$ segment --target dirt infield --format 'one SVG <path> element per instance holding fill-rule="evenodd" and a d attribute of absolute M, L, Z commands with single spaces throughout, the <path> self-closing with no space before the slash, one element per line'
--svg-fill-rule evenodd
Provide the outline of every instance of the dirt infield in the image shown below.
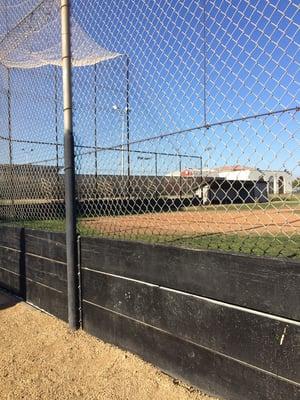
<path fill-rule="evenodd" d="M 89 229 L 106 234 L 111 234 L 122 235 L 127 234 L 138 235 L 188 235 L 210 233 L 219 233 L 230 234 L 234 233 L 243 234 L 263 234 L 267 233 L 278 234 L 300 234 L 300 209 L 274 209 L 262 210 L 258 209 L 252 210 L 223 210 L 217 207 L 216 210 L 208 211 L 186 211 L 158 213 L 112 217 L 104 217 L 85 220 L 81 221 L 82 226 Z"/>
<path fill-rule="evenodd" d="M 0 292 L 0 391 L 2 400 L 49 400 L 83 399 L 94 400 L 200 400 L 215 399 L 186 386 L 162 373 L 157 369 L 133 355 L 129 353 L 95 339 L 81 331 L 75 333 L 70 331 L 66 324 L 35 309 L 23 303 L 14 303 Z"/>

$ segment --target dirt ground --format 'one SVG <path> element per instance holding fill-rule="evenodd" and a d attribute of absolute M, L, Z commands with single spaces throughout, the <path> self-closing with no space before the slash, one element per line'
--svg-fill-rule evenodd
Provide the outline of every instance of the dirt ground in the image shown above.
<path fill-rule="evenodd" d="M 104 400 L 204 400 L 217 400 L 184 385 L 161 372 L 157 369 L 133 355 L 96 339 L 81 331 L 75 332 L 70 331 L 66 324 L 23 303 L 15 303 L 0 291 L 0 399 L 5 400 L 57 400 L 73 399 Z"/>
<path fill-rule="evenodd" d="M 113 217 L 104 217 L 86 220 L 81 222 L 84 227 L 107 234 L 116 234 L 149 235 L 153 234 L 166 235 L 189 235 L 207 233 L 220 233 L 231 234 L 235 233 L 244 234 L 262 234 L 266 233 L 279 234 L 300 234 L 300 210 L 297 209 L 241 210 L 237 211 L 227 210 L 222 211 L 220 208 L 213 211 L 191 211 L 133 215 Z"/>

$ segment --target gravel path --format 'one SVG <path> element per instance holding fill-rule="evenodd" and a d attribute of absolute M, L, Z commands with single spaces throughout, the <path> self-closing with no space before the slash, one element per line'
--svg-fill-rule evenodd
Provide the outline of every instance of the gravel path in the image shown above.
<path fill-rule="evenodd" d="M 0 292 L 0 391 L 2 400 L 17 400 L 21 399 L 36 400 L 74 399 L 105 400 L 154 400 L 216 400 L 176 381 L 134 355 L 98 340 L 81 331 L 75 332 L 70 331 L 66 324 L 23 303 L 14 303 L 13 299 Z"/>

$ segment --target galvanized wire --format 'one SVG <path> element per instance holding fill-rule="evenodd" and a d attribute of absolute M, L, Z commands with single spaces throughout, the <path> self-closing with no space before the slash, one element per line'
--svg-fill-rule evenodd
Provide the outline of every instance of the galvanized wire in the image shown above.
<path fill-rule="evenodd" d="M 62 117 L 57 108 L 61 108 L 61 91 L 58 76 L 62 74 L 54 67 L 33 70 L 7 69 L 2 67 L 0 71 L 1 81 L 3 88 L 1 99 L 2 111 L 0 147 L 1 155 L 1 177 L 0 202 L 1 218 L 6 221 L 39 220 L 49 220 L 57 218 L 63 218 L 64 214 L 63 157 L 62 136 Z M 48 163 L 45 159 L 52 159 Z"/>
<path fill-rule="evenodd" d="M 295 0 L 260 0 L 254 4 L 249 0 L 213 2 L 209 0 L 195 1 L 73 0 L 71 4 L 72 49 L 74 56 L 73 79 L 73 98 L 77 185 L 78 230 L 79 234 L 170 243 L 178 245 L 294 257 L 299 257 L 300 228 L 299 73 L 299 7 Z M 25 222 L 47 220 L 47 226 L 55 228 L 64 215 L 64 179 L 61 71 L 55 56 L 51 65 L 30 69 L 0 67 L 0 98 L 1 116 L 0 148 L 2 161 L 0 210 L 2 219 Z M 12 18 L 0 35 L 0 53 L 7 51 L 15 33 L 24 31 L 16 10 L 9 8 Z M 40 17 L 35 10 L 45 10 L 50 1 L 26 3 L 26 15 L 35 14 L 34 25 L 38 27 L 46 18 L 53 27 L 57 18 L 54 9 Z M 20 33 L 13 52 L 7 58 L 16 61 L 18 52 L 25 55 Z M 53 41 L 50 31 L 44 28 L 42 42 L 46 49 Z"/>
<path fill-rule="evenodd" d="M 20 223 L 26 221 L 40 221 L 60 219 L 64 219 L 64 203 L 62 129 L 62 96 L 61 73 L 59 67 L 50 65 L 39 67 L 40 63 L 34 50 L 44 50 L 42 43 L 53 43 L 54 33 L 50 37 L 45 29 L 59 14 L 58 4 L 56 0 L 30 0 L 20 3 L 9 0 L 3 0 L 0 4 L 1 10 L 0 27 L 0 99 L 1 115 L 0 126 L 1 130 L 0 141 L 1 162 L 0 169 L 0 217 L 2 221 L 7 222 Z M 39 32 L 40 41 L 32 49 L 37 63 L 36 68 L 30 68 L 24 52 L 31 40 Z M 43 161 L 51 158 L 51 162 Z M 59 35 L 55 40 L 60 40 Z"/>
<path fill-rule="evenodd" d="M 101 46 L 120 55 L 117 59 L 74 71 L 74 95 L 80 229 L 82 234 L 175 243 L 189 246 L 228 249 L 272 255 L 272 247 L 278 254 L 293 256 L 299 243 L 300 226 L 299 169 L 299 41 L 297 35 L 299 24 L 299 10 L 295 1 L 260 1 L 255 4 L 249 1 L 230 2 L 192 1 L 175 2 L 171 1 L 92 1 L 72 0 L 72 13 L 75 20 L 80 20 L 83 27 Z"/>

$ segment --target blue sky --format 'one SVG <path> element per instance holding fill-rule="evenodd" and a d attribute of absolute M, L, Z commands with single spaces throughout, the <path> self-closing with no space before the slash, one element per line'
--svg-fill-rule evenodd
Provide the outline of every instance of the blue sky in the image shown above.
<path fill-rule="evenodd" d="M 298 27 L 300 19 L 296 1 L 276 0 L 271 1 L 219 0 L 214 1 L 136 0 L 91 0 L 87 1 L 73 1 L 72 16 L 96 42 L 109 50 L 128 55 L 130 59 L 130 136 L 133 141 L 205 125 L 204 99 L 206 99 L 206 122 L 210 124 L 299 106 L 299 32 Z M 291 112 L 280 115 L 258 118 L 156 139 L 131 145 L 132 150 L 188 154 L 203 157 L 204 165 L 244 164 L 269 169 L 289 169 L 296 175 L 300 175 L 297 163 L 300 159 L 299 113 Z M 76 69 L 73 74 L 74 90 L 74 116 L 76 140 L 78 144 L 89 145 L 94 144 L 95 121 L 98 146 L 108 147 L 120 144 L 122 135 L 122 115 L 112 110 L 114 104 L 123 110 L 125 106 L 126 73 L 124 57 L 116 60 L 103 63 L 96 67 L 97 94 L 95 119 L 94 67 Z M 14 136 L 22 136 L 25 128 L 33 138 L 56 138 L 53 126 L 53 101 L 45 98 L 45 92 L 53 95 L 53 67 L 48 67 L 45 72 L 30 72 L 40 84 L 46 82 L 47 90 L 36 88 L 37 84 L 20 76 L 16 81 L 27 92 L 34 90 L 33 99 L 43 98 L 31 113 L 26 102 L 30 96 L 25 96 L 24 105 L 15 104 L 15 108 L 26 110 L 22 122 L 14 121 Z M 105 151 L 98 154 L 98 173 L 119 172 L 122 158 L 119 151 Z M 134 153 L 131 158 L 133 173 L 154 173 L 154 157 L 146 160 Z M 178 169 L 178 156 L 160 156 L 159 174 Z M 93 172 L 94 164 L 93 154 L 79 156 L 79 172 Z M 55 149 L 40 145 L 38 150 L 31 151 L 37 159 L 50 158 Z M 186 157 L 182 167 L 198 166 L 199 160 Z M 22 149 L 16 152 L 17 161 L 25 161 Z M 62 119 L 59 115 L 58 131 L 62 134 Z"/>

